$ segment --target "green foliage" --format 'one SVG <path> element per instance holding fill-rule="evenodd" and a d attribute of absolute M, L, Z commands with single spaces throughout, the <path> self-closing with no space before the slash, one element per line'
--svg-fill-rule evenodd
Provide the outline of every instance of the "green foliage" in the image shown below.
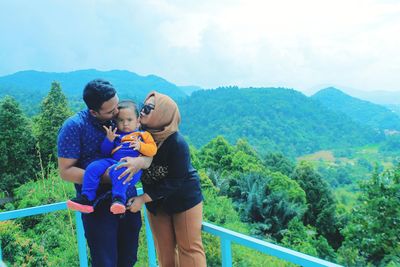
<path fill-rule="evenodd" d="M 201 165 L 198 153 L 198 151 L 193 145 L 189 145 L 191 158 L 191 162 L 193 167 L 198 170 L 201 166 L 199 165 Z"/>
<path fill-rule="evenodd" d="M 58 211 L 58 212 L 42 215 L 31 216 L 24 218 L 14 220 L 9 222 L 12 228 L 18 227 L 18 231 L 12 233 L 15 239 L 9 242 L 11 251 L 18 251 L 22 249 L 21 244 L 18 239 L 25 240 L 29 240 L 30 244 L 35 250 L 35 255 L 30 258 L 19 258 L 12 254 L 3 257 L 13 263 L 13 266 L 78 266 L 79 262 L 77 252 L 77 248 L 74 213 L 67 211 Z M 74 195 L 75 191 L 72 184 L 67 184 L 59 177 L 56 169 L 53 166 L 49 171 L 47 178 L 28 182 L 16 189 L 14 193 L 14 202 L 6 205 L 6 209 L 10 210 L 26 208 L 63 201 Z M 2 238 L 4 233 L 3 228 L 0 232 Z M 36 264 L 39 259 L 42 262 Z M 30 252 L 25 254 L 29 255 Z"/>
<path fill-rule="evenodd" d="M 263 163 L 265 167 L 274 172 L 280 172 L 285 175 L 290 176 L 295 168 L 295 164 L 292 162 L 286 157 L 281 153 L 274 153 L 270 152 L 272 153 L 267 153 L 264 158 Z"/>
<path fill-rule="evenodd" d="M 268 185 L 272 192 L 280 192 L 285 194 L 285 198 L 286 198 L 290 201 L 298 203 L 301 205 L 305 205 L 307 203 L 306 198 L 306 194 L 305 192 L 300 186 L 297 182 L 285 175 L 278 172 L 268 172 L 267 170 L 266 175 L 270 178 Z"/>
<path fill-rule="evenodd" d="M 55 162 L 57 158 L 57 150 L 56 145 L 58 132 L 64 121 L 72 114 L 68 107 L 67 100 L 62 91 L 60 84 L 57 82 L 53 82 L 49 94 L 44 99 L 41 104 L 40 109 L 41 110 L 36 121 L 36 134 L 42 162 L 46 167 L 49 162 Z"/>
<path fill-rule="evenodd" d="M 336 205 L 334 197 L 328 185 L 314 169 L 312 165 L 306 162 L 301 162 L 296 168 L 293 173 L 292 178 L 297 181 L 306 194 L 308 209 L 304 215 L 303 221 L 305 225 L 310 225 L 316 227 L 318 233 L 323 235 L 327 238 L 331 245 L 338 249 L 342 240 L 342 238 L 338 231 L 337 219 L 335 215 Z"/>
<path fill-rule="evenodd" d="M 52 166 L 47 174 L 43 174 L 41 179 L 37 181 L 30 181 L 21 186 L 15 190 L 14 203 L 14 209 L 19 209 L 31 207 L 63 201 L 75 195 L 75 191 L 72 183 L 68 183 L 63 181 L 59 176 L 58 171 L 55 166 Z M 47 179 L 43 177 L 48 177 Z"/>
<path fill-rule="evenodd" d="M 358 196 L 359 198 L 360 192 L 358 191 L 355 192 L 353 187 L 343 187 L 339 188 L 334 191 L 335 196 L 335 200 L 336 198 L 338 203 L 337 208 L 337 210 L 342 208 L 342 213 L 347 212 L 351 212 L 352 208 L 356 205 L 357 201 Z"/>
<path fill-rule="evenodd" d="M 212 140 L 200 150 L 198 154 L 199 166 L 208 170 L 220 173 L 224 177 L 237 173 L 260 172 L 264 170 L 264 168 L 260 160 L 256 151 L 243 139 L 239 139 L 235 146 L 230 145 L 221 135 Z"/>
<path fill-rule="evenodd" d="M 280 240 L 282 233 L 286 228 L 290 220 L 297 216 L 302 218 L 305 208 L 305 193 L 295 181 L 280 173 L 266 172 L 262 173 L 251 173 L 240 177 L 238 176 L 227 180 L 227 186 L 221 189 L 222 193 L 230 197 L 234 200 L 245 220 L 255 224 L 255 229 L 254 234 L 262 236 L 271 236 Z"/>
<path fill-rule="evenodd" d="M 11 236 L 7 247 L 2 246 L 4 257 L 8 262 L 13 263 L 11 266 L 79 266 L 75 219 L 75 213 L 70 211 L 59 211 L 54 213 L 32 216 L 14 220 L 10 222 L 6 229 L 1 227 L 3 222 L 0 222 L 0 235 L 4 243 L 3 235 L 6 238 L 8 232 Z M 37 181 L 31 181 L 16 189 L 14 202 L 6 205 L 6 210 L 11 210 L 31 207 L 63 201 L 75 195 L 73 184 L 64 182 L 59 176 L 57 171 L 54 166 L 49 168 L 48 174 L 42 176 L 47 177 Z M 137 266 L 148 266 L 147 249 L 147 243 L 144 230 L 140 232 L 139 244 L 138 261 Z M 32 246 L 32 252 L 25 252 L 24 246 Z M 27 257 L 17 256 L 20 254 L 26 256 Z M 7 251 L 14 252 L 9 255 Z M 32 257 L 31 253 L 36 253 Z"/>
<path fill-rule="evenodd" d="M 295 181 L 279 172 L 273 172 L 269 171 L 264 167 L 255 150 L 244 140 L 240 139 L 235 146 L 231 146 L 223 137 L 219 136 L 212 140 L 199 151 L 199 158 L 202 167 L 206 169 L 212 184 L 219 188 L 221 194 L 230 197 L 238 208 L 239 212 L 244 220 L 255 224 L 254 229 L 254 234 L 261 236 L 271 236 L 275 238 L 281 238 L 281 232 L 286 228 L 289 221 L 296 216 L 302 216 L 306 208 L 305 204 L 306 202 L 305 193 Z M 285 162 L 285 158 L 281 157 L 277 164 Z M 270 166 L 278 168 L 278 166 L 274 166 L 271 161 Z M 210 187 L 209 183 L 205 186 Z"/>
<path fill-rule="evenodd" d="M 334 188 L 343 187 L 351 184 L 356 181 L 352 181 L 351 178 L 355 176 L 350 175 L 354 172 L 355 168 L 352 165 L 348 164 L 343 164 L 345 165 L 339 164 L 341 163 L 334 165 L 326 164 L 322 161 L 318 163 L 318 165 L 317 170 L 324 179 L 330 186 Z M 360 179 L 362 178 L 357 178 Z"/>
<path fill-rule="evenodd" d="M 317 257 L 322 258 L 329 261 L 336 261 L 336 255 L 334 251 L 327 241 L 323 236 L 318 235 L 316 229 L 311 226 L 304 226 L 302 222 L 298 218 L 294 218 L 288 225 L 288 229 L 284 232 L 283 238 L 281 242 L 284 246 L 303 253 Z"/>
<path fill-rule="evenodd" d="M 379 171 L 393 168 L 396 164 L 400 162 L 400 158 L 396 152 L 388 152 L 381 150 L 385 143 L 384 143 L 380 145 L 376 144 L 359 147 L 353 147 L 350 149 L 327 151 L 321 151 L 298 158 L 299 161 L 303 160 L 307 161 L 311 161 L 323 178 L 329 183 L 331 187 L 336 188 L 346 187 L 347 188 L 356 187 L 357 182 L 370 178 L 373 170 L 374 166 L 379 165 Z"/>
<path fill-rule="evenodd" d="M 224 136 L 231 144 L 236 143 L 238 139 L 245 138 L 262 155 L 274 151 L 284 151 L 285 155 L 295 156 L 329 148 L 342 147 L 365 144 L 381 140 L 383 136 L 370 128 L 359 125 L 346 116 L 328 110 L 319 103 L 294 90 L 279 88 L 248 88 L 244 89 L 232 88 L 219 88 L 215 90 L 204 90 L 194 92 L 190 97 L 179 103 L 182 119 L 181 131 L 190 137 L 196 147 L 204 146 L 212 139 L 220 135 Z"/>
<path fill-rule="evenodd" d="M 351 263 L 359 261 L 367 261 L 374 265 L 387 264 L 390 262 L 399 262 L 400 248 L 400 169 L 400 165 L 394 169 L 386 171 L 381 174 L 375 172 L 371 178 L 361 184 L 361 192 L 358 206 L 353 207 L 352 217 L 343 232 L 345 239 L 343 246 L 339 252 L 344 263 Z M 353 257 L 346 255 L 351 250 Z"/>
<path fill-rule="evenodd" d="M 230 169 L 234 172 L 244 173 L 255 172 L 260 172 L 264 170 L 264 169 L 260 160 L 258 157 L 257 153 L 244 139 L 239 139 L 233 151 L 231 159 L 232 159 Z"/>
<path fill-rule="evenodd" d="M 0 233 L 4 258 L 10 266 L 79 266 L 75 229 L 75 223 L 74 213 L 67 211 L 60 211 L 55 213 L 33 216 L 8 222 L 0 222 Z M 50 168 L 47 178 L 27 183 L 16 190 L 15 201 L 7 206 L 9 210 L 52 203 L 64 200 L 75 194 L 72 184 L 64 182 L 59 176 L 56 169 Z M 234 210 L 231 200 L 224 196 L 219 196 L 218 191 L 212 184 L 210 179 L 206 176 L 204 171 L 200 171 L 201 180 L 204 196 L 204 220 L 244 234 L 250 234 L 250 226 L 240 221 L 239 214 Z M 233 245 L 233 266 L 263 266 L 268 263 L 274 266 L 293 266 L 290 264 L 272 257 L 238 245 Z M 203 237 L 207 258 L 208 266 L 221 266 L 220 238 L 204 233 Z M 147 251 L 147 245 L 144 228 L 140 234 L 138 259 L 137 266 L 148 266 Z"/>
<path fill-rule="evenodd" d="M 233 147 L 221 136 L 217 136 L 201 149 L 198 156 L 201 163 L 201 167 L 214 170 L 218 170 L 222 172 L 231 170 Z"/>
<path fill-rule="evenodd" d="M 0 142 L 0 167 L 1 171 L 0 188 L 0 192 L 4 191 L 11 195 L 13 189 L 22 184 L 30 180 L 35 179 L 35 174 L 38 169 L 38 164 L 35 146 L 35 140 L 29 120 L 24 115 L 19 107 L 18 103 L 11 97 L 6 96 L 5 98 L 0 101 L 0 131 L 1 135 Z"/>
<path fill-rule="evenodd" d="M 250 226 L 240 221 L 240 216 L 234 209 L 231 200 L 224 196 L 219 196 L 216 189 L 208 188 L 203 191 L 205 200 L 204 201 L 203 220 L 243 234 L 250 235 Z M 261 266 L 291 266 L 293 265 L 275 258 L 238 245 L 233 245 L 232 248 L 233 262 L 233 266 L 241 266 L 245 267 L 252 266 L 256 267 Z M 221 266 L 221 257 L 220 242 L 219 238 L 206 233 L 203 233 L 203 242 L 207 258 L 207 266 Z M 207 180 L 207 177 L 203 177 L 202 180 Z"/>
<path fill-rule="evenodd" d="M 12 222 L 8 221 L 3 221 L 5 222 L 0 222 L 1 245 L 3 257 L 7 266 L 28 266 L 32 267 L 41 266 L 47 266 L 46 262 L 47 263 L 49 256 L 48 252 L 45 251 L 44 247 L 38 244 L 33 240 L 27 237 L 22 234 L 21 226 L 17 223 Z"/>
<path fill-rule="evenodd" d="M 400 135 L 396 134 L 398 135 L 392 135 L 387 137 L 384 143 L 383 143 L 379 149 L 379 150 L 381 153 L 392 154 L 398 154 L 398 153 L 400 150 Z"/>

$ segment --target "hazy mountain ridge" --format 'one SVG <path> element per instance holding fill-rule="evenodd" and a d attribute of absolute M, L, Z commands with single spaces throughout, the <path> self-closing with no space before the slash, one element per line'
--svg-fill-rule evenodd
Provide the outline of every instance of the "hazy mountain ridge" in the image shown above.
<path fill-rule="evenodd" d="M 80 99 L 85 85 L 91 80 L 98 78 L 102 78 L 111 82 L 117 89 L 121 98 L 132 98 L 138 101 L 142 101 L 149 91 L 155 90 L 169 95 L 175 99 L 187 96 L 175 84 L 171 83 L 160 77 L 154 75 L 142 76 L 135 73 L 124 70 L 100 71 L 92 69 L 60 73 L 32 71 L 22 71 L 6 76 L 0 77 L 0 97 L 7 95 L 12 95 L 21 103 L 26 107 L 32 107 L 31 102 L 39 103 L 48 92 L 53 81 L 57 81 L 61 83 L 62 89 L 69 99 Z"/>
<path fill-rule="evenodd" d="M 344 113 L 355 121 L 373 128 L 377 128 L 383 130 L 400 130 L 400 117 L 394 112 L 386 107 L 353 97 L 336 88 L 330 87 L 321 90 L 312 96 L 310 97 L 320 102 L 326 107 L 334 111 Z"/>
<path fill-rule="evenodd" d="M 381 90 L 371 91 L 365 91 L 350 89 L 346 89 L 348 90 L 344 90 L 345 93 L 354 97 L 371 102 L 382 105 L 400 105 L 400 88 L 399 91 L 385 91 Z"/>
<path fill-rule="evenodd" d="M 186 95 L 190 96 L 193 92 L 201 90 L 205 90 L 204 89 L 198 86 L 178 86 L 180 90 L 186 94 Z"/>

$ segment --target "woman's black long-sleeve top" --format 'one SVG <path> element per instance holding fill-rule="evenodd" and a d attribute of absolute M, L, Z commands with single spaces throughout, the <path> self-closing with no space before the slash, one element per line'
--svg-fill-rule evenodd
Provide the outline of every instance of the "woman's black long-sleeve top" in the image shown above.
<path fill-rule="evenodd" d="M 178 131 L 168 137 L 161 146 L 154 157 L 152 163 L 148 169 L 144 170 L 141 178 L 144 192 L 148 194 L 153 201 L 146 203 L 147 209 L 155 215 L 160 208 L 168 214 L 178 213 L 185 211 L 195 206 L 203 200 L 198 173 L 191 164 L 189 148 L 187 143 Z"/>

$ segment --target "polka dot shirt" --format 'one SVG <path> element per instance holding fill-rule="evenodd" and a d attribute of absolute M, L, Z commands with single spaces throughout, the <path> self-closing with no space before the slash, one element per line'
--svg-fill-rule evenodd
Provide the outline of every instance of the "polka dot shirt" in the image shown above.
<path fill-rule="evenodd" d="M 57 143 L 58 153 L 58 157 L 73 159 L 78 159 L 76 166 L 85 169 L 92 162 L 99 159 L 104 158 L 103 154 L 101 152 L 101 145 L 106 135 L 102 125 L 116 127 L 115 123 L 111 121 L 105 123 L 101 123 L 94 117 L 90 114 L 89 110 L 84 110 L 67 119 L 59 131 Z M 109 197 L 111 193 L 109 184 L 100 184 L 99 188 L 97 192 L 98 196 L 97 201 Z M 133 184 L 127 188 L 127 198 L 138 195 L 134 184 Z M 75 184 L 75 188 L 79 194 L 81 190 L 81 185 Z"/>
<path fill-rule="evenodd" d="M 88 109 L 83 111 L 79 112 L 65 121 L 59 132 L 58 139 L 58 157 L 74 159 L 78 159 L 77 166 L 84 169 L 93 161 L 102 158 L 101 149 L 101 145 L 106 135 L 105 130 L 101 127 L 104 125 L 111 125 L 111 122 L 101 124 L 98 120 L 89 113 Z"/>

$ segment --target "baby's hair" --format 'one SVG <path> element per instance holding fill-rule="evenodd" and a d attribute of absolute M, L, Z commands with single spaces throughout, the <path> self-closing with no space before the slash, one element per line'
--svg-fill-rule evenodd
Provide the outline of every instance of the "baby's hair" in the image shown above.
<path fill-rule="evenodd" d="M 135 102 L 131 100 L 123 100 L 119 102 L 118 107 L 119 110 L 124 109 L 130 108 L 131 109 L 135 112 L 137 118 L 138 116 L 139 118 L 139 112 L 137 108 L 137 106 Z"/>

